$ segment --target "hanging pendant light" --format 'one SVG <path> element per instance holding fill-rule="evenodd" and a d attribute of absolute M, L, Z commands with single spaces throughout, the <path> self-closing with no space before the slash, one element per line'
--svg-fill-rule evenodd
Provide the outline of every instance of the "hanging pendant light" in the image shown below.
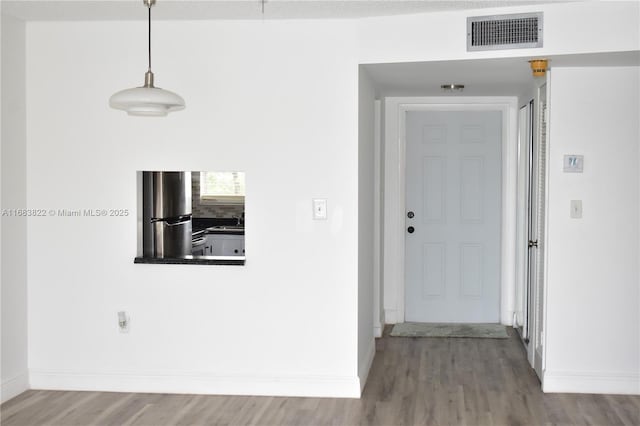
<path fill-rule="evenodd" d="M 112 108 L 126 111 L 129 115 L 138 116 L 166 116 L 169 112 L 181 110 L 185 108 L 185 103 L 182 97 L 172 92 L 154 86 L 154 75 L 151 70 L 151 7 L 155 4 L 156 0 L 143 0 L 143 2 L 148 9 L 148 70 L 145 74 L 144 85 L 140 87 L 133 88 L 120 91 L 111 96 L 109 103 Z"/>

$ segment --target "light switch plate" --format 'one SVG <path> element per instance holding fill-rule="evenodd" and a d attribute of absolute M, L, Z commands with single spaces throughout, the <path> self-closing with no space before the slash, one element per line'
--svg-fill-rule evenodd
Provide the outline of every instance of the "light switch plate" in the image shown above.
<path fill-rule="evenodd" d="M 566 173 L 583 173 L 584 157 L 583 155 L 564 155 L 563 162 L 563 171 Z"/>
<path fill-rule="evenodd" d="M 118 317 L 118 324 L 120 333 L 129 333 L 130 323 L 130 319 L 128 314 L 124 311 L 120 311 L 117 313 Z"/>
<path fill-rule="evenodd" d="M 579 219 L 582 218 L 582 200 L 571 200 L 570 207 L 570 217 L 575 219 Z"/>
<path fill-rule="evenodd" d="M 327 220 L 327 199 L 313 199 L 313 220 Z"/>

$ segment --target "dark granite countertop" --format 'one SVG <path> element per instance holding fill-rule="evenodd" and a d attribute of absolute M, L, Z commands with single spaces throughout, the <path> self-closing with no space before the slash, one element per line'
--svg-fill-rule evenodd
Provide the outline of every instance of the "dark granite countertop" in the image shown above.
<path fill-rule="evenodd" d="M 234 218 L 198 218 L 194 217 L 192 220 L 192 230 L 194 233 L 201 230 L 205 230 L 209 228 L 216 227 L 237 227 L 238 223 L 238 220 Z"/>
<path fill-rule="evenodd" d="M 139 264 L 173 264 L 196 265 L 235 265 L 240 266 L 245 265 L 245 256 L 186 256 L 182 258 L 153 258 L 137 257 L 134 259 L 134 263 Z"/>

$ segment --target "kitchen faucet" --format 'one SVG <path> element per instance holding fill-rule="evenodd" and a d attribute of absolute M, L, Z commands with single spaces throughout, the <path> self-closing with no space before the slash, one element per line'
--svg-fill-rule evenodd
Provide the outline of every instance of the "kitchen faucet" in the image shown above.
<path fill-rule="evenodd" d="M 245 216 L 245 212 L 242 212 L 241 216 L 239 217 L 233 216 L 233 218 L 237 220 L 236 226 L 240 227 L 244 227 Z"/>

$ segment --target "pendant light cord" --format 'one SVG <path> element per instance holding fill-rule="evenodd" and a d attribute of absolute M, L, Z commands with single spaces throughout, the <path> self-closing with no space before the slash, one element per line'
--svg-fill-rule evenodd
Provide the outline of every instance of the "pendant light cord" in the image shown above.
<path fill-rule="evenodd" d="M 148 9 L 148 70 L 151 71 L 151 4 L 149 4 Z"/>
<path fill-rule="evenodd" d="M 155 2 L 155 0 L 145 0 L 145 4 L 147 5 L 148 9 L 148 70 L 145 74 L 145 81 L 143 87 L 150 88 L 154 88 L 154 78 L 153 74 L 151 70 L 151 8 Z"/>

